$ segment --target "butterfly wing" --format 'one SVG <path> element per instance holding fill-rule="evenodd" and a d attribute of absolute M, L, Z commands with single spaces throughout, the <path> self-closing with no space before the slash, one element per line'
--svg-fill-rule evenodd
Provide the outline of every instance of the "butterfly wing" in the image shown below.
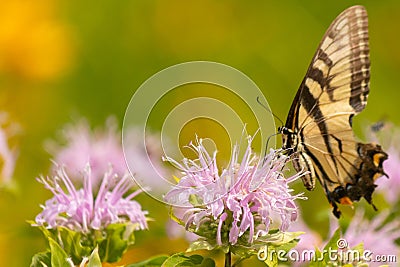
<path fill-rule="evenodd" d="M 292 141 L 291 147 L 299 153 L 294 161 L 295 168 L 299 170 L 304 168 L 310 172 L 302 178 L 305 185 L 308 189 L 314 189 L 316 177 L 325 189 L 329 202 L 334 206 L 334 213 L 338 218 L 340 213 L 335 202 L 347 204 L 364 197 L 371 203 L 371 195 L 375 187 L 373 180 L 383 174 L 382 162 L 388 157 L 379 146 L 371 144 L 362 144 L 356 141 L 352 128 L 352 118 L 365 108 L 369 91 L 370 66 L 368 36 L 368 20 L 365 8 L 361 6 L 353 6 L 341 13 L 332 23 L 325 34 L 313 58 L 306 75 L 301 84 L 290 110 L 285 127 L 298 135 L 296 141 Z"/>
<path fill-rule="evenodd" d="M 367 14 L 364 8 L 359 5 L 346 10 L 335 19 L 325 34 L 308 70 L 300 88 L 300 100 L 298 112 L 298 132 L 303 146 L 314 163 L 316 176 L 324 187 L 331 193 L 339 184 L 343 186 L 353 181 L 352 174 L 359 167 L 354 163 L 358 158 L 355 138 L 351 126 L 351 118 L 364 109 L 369 91 L 369 67 L 368 22 Z"/>

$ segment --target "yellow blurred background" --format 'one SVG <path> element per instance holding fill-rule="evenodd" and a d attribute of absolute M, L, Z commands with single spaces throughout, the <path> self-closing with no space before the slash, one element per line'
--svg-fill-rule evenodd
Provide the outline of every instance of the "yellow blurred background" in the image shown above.
<path fill-rule="evenodd" d="M 384 119 L 400 124 L 398 82 L 400 70 L 400 2 L 392 0 L 376 1 L 253 1 L 204 0 L 200 1 L 159 0 L 145 1 L 67 1 L 45 0 L 30 1 L 16 0 L 5 0 L 0 2 L 0 110 L 8 112 L 12 120 L 18 123 L 22 129 L 17 142 L 19 153 L 14 177 L 15 189 L 0 191 L 0 258 L 2 266 L 28 266 L 32 255 L 45 249 L 46 244 L 39 230 L 30 227 L 26 220 L 32 220 L 41 210 L 39 205 L 51 196 L 34 178 L 41 174 L 47 174 L 51 161 L 43 145 L 46 140 L 54 138 L 63 125 L 80 116 L 88 118 L 92 125 L 103 125 L 108 115 L 115 115 L 121 125 L 125 110 L 133 93 L 150 76 L 169 66 L 188 61 L 201 60 L 220 62 L 234 67 L 249 76 L 262 90 L 275 114 L 284 121 L 296 91 L 324 32 L 335 17 L 346 8 L 354 4 L 364 4 L 369 12 L 371 60 L 371 91 L 367 109 L 355 119 L 357 133 L 361 134 L 361 125 Z M 178 241 L 169 241 L 162 230 L 163 224 L 157 221 L 150 224 L 150 231 L 139 233 L 137 246 L 129 256 L 132 261 L 163 252 L 168 253 L 185 249 L 185 243 Z M 326 197 L 319 191 L 309 196 L 310 200 L 303 206 L 307 222 L 318 224 L 318 210 L 326 209 L 327 204 L 320 208 L 311 205 Z M 160 205 L 146 205 L 152 202 L 142 196 L 144 209 L 150 209 L 150 216 L 164 218 L 168 215 L 167 210 Z M 164 215 L 153 215 L 157 209 L 162 210 Z"/>

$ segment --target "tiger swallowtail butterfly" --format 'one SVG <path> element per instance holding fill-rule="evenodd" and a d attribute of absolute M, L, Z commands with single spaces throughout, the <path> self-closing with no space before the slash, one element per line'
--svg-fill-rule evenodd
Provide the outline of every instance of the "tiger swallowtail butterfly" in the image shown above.
<path fill-rule="evenodd" d="M 282 135 L 282 146 L 288 155 L 292 155 L 294 168 L 298 171 L 303 170 L 307 171 L 301 179 L 308 190 L 314 190 L 316 178 L 322 186 L 329 202 L 333 207 L 333 213 L 338 219 L 341 214 L 337 204 L 351 204 L 363 197 L 376 209 L 372 202 L 372 194 L 376 186 L 373 181 L 385 174 L 382 164 L 389 157 L 382 149 L 380 145 L 372 143 L 365 144 L 356 140 L 352 127 L 352 118 L 365 108 L 369 91 L 370 67 L 369 52 L 368 21 L 366 9 L 361 6 L 353 6 L 342 12 L 332 23 L 323 37 L 292 103 L 285 125 L 277 129 Z"/>

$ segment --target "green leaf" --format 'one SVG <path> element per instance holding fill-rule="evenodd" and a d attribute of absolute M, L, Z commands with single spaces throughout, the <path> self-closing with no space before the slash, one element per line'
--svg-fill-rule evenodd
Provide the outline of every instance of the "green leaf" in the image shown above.
<path fill-rule="evenodd" d="M 78 232 L 76 232 L 68 228 L 60 226 L 55 229 L 46 229 L 43 225 L 37 228 L 39 228 L 47 239 L 51 239 L 62 245 L 63 250 L 71 257 L 72 261 L 76 264 L 82 261 L 82 257 L 89 256 L 95 247 L 94 241 L 89 239 L 90 234 L 85 234 Z"/>
<path fill-rule="evenodd" d="M 170 257 L 166 259 L 162 265 L 162 267 L 181 267 L 185 266 L 210 267 L 215 267 L 215 261 L 210 258 L 204 258 L 203 256 L 199 255 L 195 255 L 187 256 L 181 253 L 177 253 L 179 254 L 175 254 Z"/>
<path fill-rule="evenodd" d="M 93 231 L 89 233 L 83 233 L 77 232 L 65 227 L 58 227 L 55 229 L 46 229 L 44 226 L 38 227 L 43 233 L 48 240 L 50 238 L 57 241 L 62 244 L 63 250 L 71 257 L 72 261 L 76 264 L 80 263 L 84 257 L 88 257 L 97 246 L 98 248 L 98 253 L 102 262 L 115 262 L 120 260 L 130 245 L 134 244 L 135 239 L 134 235 L 134 231 L 137 225 L 127 221 L 127 223 L 111 224 L 106 227 L 106 229 L 102 230 Z"/>
<path fill-rule="evenodd" d="M 362 242 L 357 245 L 353 247 L 352 246 L 352 250 L 354 250 L 358 251 L 361 255 L 364 251 L 364 243 Z"/>
<path fill-rule="evenodd" d="M 271 246 L 272 247 L 265 246 L 264 249 L 265 249 L 264 254 L 265 252 L 264 259 L 265 257 L 264 263 L 269 267 L 274 267 L 278 266 L 278 257 L 276 253 L 276 252 L 270 253 L 269 254 L 268 249 L 274 248 Z"/>
<path fill-rule="evenodd" d="M 203 256 L 195 254 L 190 256 L 189 255 L 190 260 L 194 263 L 199 264 L 201 264 L 204 258 L 203 257 Z"/>
<path fill-rule="evenodd" d="M 105 237 L 107 238 L 98 239 L 100 257 L 106 262 L 116 262 L 120 260 L 122 256 L 127 250 L 129 245 L 134 244 L 134 237 L 133 233 L 135 225 L 131 223 L 124 223 L 122 224 L 110 224 L 105 230 L 106 234 Z"/>
<path fill-rule="evenodd" d="M 51 266 L 64 267 L 71 267 L 71 264 L 67 261 L 68 257 L 68 255 L 61 247 L 56 241 L 51 238 L 49 238 L 49 242 L 51 255 Z"/>
<path fill-rule="evenodd" d="M 94 246 L 93 242 L 86 242 L 89 244 L 84 244 L 84 240 L 88 238 L 84 234 L 77 232 L 65 227 L 58 227 L 57 230 L 58 235 L 57 236 L 63 246 L 64 251 L 71 257 L 74 263 L 81 262 L 83 257 L 89 256 L 94 249 L 95 244 Z"/>
<path fill-rule="evenodd" d="M 242 260 L 248 258 L 258 253 L 258 247 L 256 250 L 256 248 L 240 245 L 235 245 L 230 247 L 230 251 L 237 256 L 239 256 L 241 261 Z"/>
<path fill-rule="evenodd" d="M 46 239 L 50 238 L 54 238 L 54 237 L 50 231 L 50 230 L 43 226 L 37 226 L 37 227 L 44 235 Z M 26 222 L 32 225 L 34 225 L 37 223 L 34 221 L 29 220 Z"/>
<path fill-rule="evenodd" d="M 177 253 L 179 254 L 175 254 L 166 259 L 162 265 L 164 267 L 173 267 L 178 266 L 182 263 L 186 263 L 189 264 L 190 262 L 190 258 L 181 253 Z M 192 265 L 187 265 L 190 266 L 194 266 Z"/>
<path fill-rule="evenodd" d="M 97 246 L 90 256 L 88 260 L 89 260 L 88 263 L 86 267 L 101 267 L 102 265 L 99 254 L 98 253 L 98 249 Z"/>
<path fill-rule="evenodd" d="M 325 253 L 328 251 L 336 250 L 339 248 L 338 247 L 337 243 L 340 238 L 341 234 L 341 231 L 340 226 L 335 232 L 322 251 L 322 252 L 318 249 L 315 250 L 315 260 L 310 262 L 309 266 L 316 267 L 330 266 L 333 264 L 332 263 L 329 257 L 329 253 Z"/>
<path fill-rule="evenodd" d="M 341 231 L 339 227 L 334 233 L 333 235 L 324 248 L 324 250 L 334 249 L 338 249 L 338 247 L 337 243 L 341 236 Z"/>
<path fill-rule="evenodd" d="M 275 233 L 271 233 L 263 237 L 260 237 L 256 240 L 259 241 L 264 242 L 277 247 L 277 246 L 281 246 L 293 241 L 299 237 L 301 235 L 305 233 L 303 232 L 285 232 L 279 231 Z"/>
<path fill-rule="evenodd" d="M 216 265 L 214 260 L 210 258 L 204 258 L 200 266 L 201 267 L 215 267 Z"/>
<path fill-rule="evenodd" d="M 216 248 L 216 245 L 213 245 L 211 244 L 207 241 L 203 239 L 198 239 L 200 240 L 195 241 L 190 244 L 188 250 L 187 248 L 186 252 L 191 252 L 199 250 L 212 250 Z"/>
<path fill-rule="evenodd" d="M 277 266 L 279 262 L 278 257 L 276 253 L 279 251 L 287 252 L 294 247 L 295 247 L 298 241 L 298 237 L 304 232 L 282 232 L 278 230 L 272 230 L 265 236 L 261 236 L 257 238 L 254 243 L 250 245 L 246 243 L 238 244 L 231 246 L 231 250 L 235 255 L 239 256 L 241 260 L 249 258 L 254 255 L 261 258 L 268 266 Z"/>
<path fill-rule="evenodd" d="M 338 258 L 338 262 L 337 263 L 333 263 L 329 257 L 329 251 L 336 250 L 338 250 L 338 240 L 340 239 L 341 235 L 341 230 L 339 227 L 335 232 L 321 252 L 317 247 L 315 250 L 315 260 L 310 262 L 308 266 L 312 267 L 337 266 L 339 264 L 340 266 L 344 265 L 339 261 L 342 260 Z"/>
<path fill-rule="evenodd" d="M 296 246 L 299 241 L 299 239 L 294 239 L 289 242 L 281 245 L 277 247 L 277 249 L 286 251 L 287 252 L 296 247 Z"/>
<path fill-rule="evenodd" d="M 326 260 L 316 260 L 319 259 L 323 259 L 322 255 L 323 255 L 321 251 L 317 248 L 315 248 L 315 260 L 310 261 L 308 264 L 309 267 L 322 267 L 328 264 L 324 261 Z"/>
<path fill-rule="evenodd" d="M 167 255 L 158 255 L 160 256 L 156 256 L 141 262 L 130 264 L 125 267 L 145 267 L 143 266 L 150 267 L 158 267 L 162 266 L 162 265 L 168 257 Z"/>
<path fill-rule="evenodd" d="M 47 252 L 41 252 L 34 255 L 31 262 L 30 267 L 50 267 L 51 265 L 51 255 L 50 251 L 45 251 Z"/>

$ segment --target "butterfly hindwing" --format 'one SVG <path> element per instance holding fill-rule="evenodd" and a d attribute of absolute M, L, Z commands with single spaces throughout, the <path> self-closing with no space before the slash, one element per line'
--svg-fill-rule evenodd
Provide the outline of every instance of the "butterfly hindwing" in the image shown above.
<path fill-rule="evenodd" d="M 334 213 L 338 218 L 340 214 L 336 203 L 349 204 L 363 197 L 371 203 L 371 196 L 375 187 L 374 180 L 383 174 L 382 162 L 388 157 L 377 144 L 362 144 L 357 141 L 352 130 L 352 118 L 365 108 L 369 91 L 370 64 L 368 38 L 368 20 L 365 8 L 361 6 L 353 6 L 341 13 L 332 23 L 325 34 L 315 54 L 293 102 L 285 126 L 281 131 L 283 138 L 283 147 L 287 149 L 294 154 L 294 167 L 298 170 L 304 169 L 309 172 L 303 177 L 303 182 L 307 189 L 312 190 L 315 186 L 315 180 L 318 179 L 324 189 L 328 199 L 334 208 Z"/>

